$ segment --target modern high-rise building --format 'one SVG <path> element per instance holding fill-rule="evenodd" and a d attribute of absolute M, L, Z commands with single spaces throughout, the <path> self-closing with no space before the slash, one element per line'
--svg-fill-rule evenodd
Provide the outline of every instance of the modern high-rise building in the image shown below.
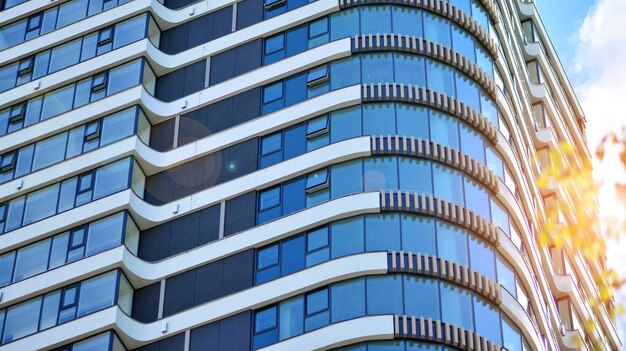
<path fill-rule="evenodd" d="M 605 305 L 590 302 L 599 297 L 593 273 L 602 271 L 604 261 L 588 262 L 577 251 L 539 246 L 537 238 L 547 210 L 558 201 L 578 201 L 557 185 L 541 191 L 535 181 L 548 162 L 543 155 L 567 140 L 587 159 L 584 115 L 531 0 L 201 0 L 1 0 L 0 25 L 0 350 L 145 351 L 335 350 L 372 351 L 453 350 L 620 350 L 622 343 Z M 563 211 L 552 220 L 561 224 L 576 223 L 576 213 Z"/>

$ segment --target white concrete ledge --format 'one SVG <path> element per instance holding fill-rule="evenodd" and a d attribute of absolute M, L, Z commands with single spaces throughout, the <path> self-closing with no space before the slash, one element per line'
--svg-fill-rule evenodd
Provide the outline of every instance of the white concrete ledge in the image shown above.
<path fill-rule="evenodd" d="M 264 66 L 247 73 L 189 95 L 171 102 L 163 102 L 151 95 L 141 86 L 137 86 L 86 105 L 12 133 L 0 137 L 0 150 L 21 146 L 33 140 L 56 134 L 63 130 L 112 113 L 121 109 L 135 105 L 141 106 L 153 125 L 178 115 L 192 111 L 259 86 L 282 79 L 291 75 L 340 58 L 351 56 L 350 38 L 344 38 L 315 48 L 272 64 Z"/>
<path fill-rule="evenodd" d="M 164 152 L 156 151 L 145 144 L 136 136 L 130 137 L 114 143 L 45 168 L 0 185 L 0 201 L 31 192 L 35 189 L 55 183 L 99 166 L 104 165 L 130 155 L 135 156 L 146 175 L 151 175 L 236 144 L 254 137 L 265 135 L 331 111 L 355 105 L 361 102 L 360 86 L 352 86 L 317 96 L 302 102 L 252 120 L 171 150 Z M 16 189 L 15 183 L 19 178 L 22 182 L 22 189 Z"/>
<path fill-rule="evenodd" d="M 377 316 L 367 316 L 330 325 L 320 329 L 300 335 L 259 350 L 262 351 L 285 351 L 302 350 L 302 346 L 306 344 L 307 350 L 326 350 L 367 341 L 382 340 L 390 340 L 394 338 L 394 323 L 392 315 L 381 315 Z"/>
<path fill-rule="evenodd" d="M 20 228 L 0 236 L 0 247 L 7 251 L 41 239 L 57 232 L 83 224 L 124 209 L 129 210 L 140 229 L 145 229 L 155 225 L 207 207 L 256 189 L 263 189 L 291 178 L 340 162 L 371 155 L 370 137 L 366 136 L 347 140 L 327 146 L 269 167 L 201 191 L 194 194 L 160 206 L 148 204 L 130 190 L 126 190 Z M 178 213 L 174 216 L 173 211 L 174 205 L 178 205 Z"/>
<path fill-rule="evenodd" d="M 115 306 L 24 338 L 3 346 L 0 350 L 32 350 L 63 345 L 98 333 L 108 329 L 115 329 L 126 346 L 132 348 L 180 333 L 179 332 L 231 316 L 235 314 L 268 305 L 331 283 L 368 275 L 388 273 L 387 252 L 377 252 L 349 256 L 327 262 L 307 269 L 198 306 L 149 324 L 143 324 L 131 318 Z M 385 330 L 385 335 L 393 331 L 392 316 L 387 316 L 390 325 Z M 169 327 L 166 333 L 161 333 L 161 324 L 166 321 Z"/>
<path fill-rule="evenodd" d="M 121 267 L 135 289 L 142 287 L 188 270 L 251 248 L 261 247 L 267 244 L 330 222 L 363 214 L 380 212 L 379 192 L 371 192 L 345 196 L 295 213 L 222 239 L 204 245 L 157 262 L 147 262 L 135 256 L 124 247 L 115 248 L 31 277 L 0 289 L 3 297 L 0 306 L 2 308 L 41 294 L 116 268 Z"/>

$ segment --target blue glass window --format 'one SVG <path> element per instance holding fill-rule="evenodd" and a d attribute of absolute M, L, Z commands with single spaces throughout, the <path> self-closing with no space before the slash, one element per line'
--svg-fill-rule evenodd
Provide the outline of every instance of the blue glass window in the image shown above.
<path fill-rule="evenodd" d="M 480 111 L 479 96 L 479 88 L 477 84 L 466 76 L 457 72 L 456 75 L 456 83 L 457 99 L 473 108 L 478 111 Z"/>
<path fill-rule="evenodd" d="M 317 329 L 326 325 L 329 323 L 330 316 L 329 307 L 329 297 L 328 288 L 323 289 L 306 295 L 306 307 L 305 328 L 306 332 Z"/>
<path fill-rule="evenodd" d="M 331 285 L 332 317 L 332 322 L 335 323 L 365 315 L 366 298 L 365 297 L 365 279 L 355 279 L 353 280 L 339 283 Z"/>
<path fill-rule="evenodd" d="M 393 31 L 394 34 L 409 35 L 418 38 L 423 37 L 422 28 L 422 16 L 420 10 L 402 6 L 393 6 L 392 9 Z"/>
<path fill-rule="evenodd" d="M 390 189 L 398 189 L 398 159 L 395 157 L 377 157 L 375 158 L 368 158 L 364 160 L 364 191 Z"/>
<path fill-rule="evenodd" d="M 368 277 L 366 281 L 367 285 L 367 311 L 368 315 L 383 314 L 394 314 L 403 315 L 403 304 L 402 277 L 397 275 L 392 276 Z"/>
<path fill-rule="evenodd" d="M 312 48 L 328 42 L 329 40 L 329 24 L 328 17 L 322 17 L 321 19 L 314 21 L 309 24 L 309 36 L 308 47 Z"/>
<path fill-rule="evenodd" d="M 373 83 L 389 83 L 394 81 L 394 69 L 392 55 L 388 53 L 377 53 L 373 54 L 367 54 L 361 55 L 362 63 L 362 82 L 366 84 Z M 372 8 L 370 7 L 366 7 L 363 9 Z"/>
<path fill-rule="evenodd" d="M 280 132 L 261 138 L 261 146 L 260 150 L 261 154 L 260 159 L 260 169 L 277 163 L 282 161 L 282 134 L 283 133 Z"/>
<path fill-rule="evenodd" d="M 508 213 L 495 199 L 491 199 L 491 212 L 492 220 L 493 224 L 499 227 L 503 230 L 505 234 L 510 237 L 511 233 L 510 225 L 510 221 Z"/>
<path fill-rule="evenodd" d="M 281 245 L 281 275 L 284 276 L 304 269 L 305 265 L 305 239 L 303 235 L 299 235 L 299 236 L 283 241 Z"/>
<path fill-rule="evenodd" d="M 277 309 L 276 306 L 272 306 L 263 310 L 257 311 L 254 316 L 254 327 L 253 348 L 256 349 L 269 345 L 278 341 Z"/>
<path fill-rule="evenodd" d="M 360 71 L 360 61 L 358 56 L 354 56 L 343 59 L 331 62 L 331 89 L 334 90 L 349 86 L 360 83 L 359 75 Z"/>
<path fill-rule="evenodd" d="M 361 105 L 332 112 L 330 120 L 331 138 L 331 142 L 333 143 L 361 135 Z"/>
<path fill-rule="evenodd" d="M 286 47 L 286 57 L 290 57 L 297 54 L 304 52 L 308 49 L 307 41 L 308 35 L 307 25 L 304 24 L 291 29 L 286 32 Z"/>
<path fill-rule="evenodd" d="M 439 293 L 438 282 L 433 279 L 428 279 L 411 276 L 403 276 L 404 284 L 404 314 L 411 316 L 430 318 L 434 320 L 441 320 L 439 308 Z"/>
<path fill-rule="evenodd" d="M 426 109 L 422 107 L 413 105 L 398 103 L 396 109 L 397 134 L 409 137 L 429 139 L 428 117 L 428 113 Z"/>
<path fill-rule="evenodd" d="M 400 180 L 399 189 L 412 191 L 420 193 L 425 193 L 429 194 L 432 193 L 431 163 L 426 161 L 413 158 L 400 157 L 399 160 L 399 174 Z"/>
<path fill-rule="evenodd" d="M 281 191 L 280 186 L 278 186 L 259 193 L 258 222 L 260 224 L 264 223 L 270 220 L 277 218 L 281 215 L 280 207 L 280 203 Z"/>
<path fill-rule="evenodd" d="M 283 340 L 303 333 L 304 329 L 303 320 L 304 322 L 304 299 L 301 295 L 280 303 L 279 308 L 280 327 L 279 328 L 279 340 Z"/>
<path fill-rule="evenodd" d="M 430 113 L 430 130 L 431 140 L 440 144 L 456 149 L 460 149 L 458 125 L 458 121 L 453 117 L 438 112 L 432 111 Z"/>
<path fill-rule="evenodd" d="M 342 38 L 351 37 L 359 33 L 360 33 L 359 26 L 359 8 L 350 8 L 346 9 L 342 9 L 341 11 L 333 13 L 330 17 L 331 36 L 331 40 L 334 41 Z"/>
<path fill-rule="evenodd" d="M 285 80 L 285 95 L 284 106 L 289 106 L 302 101 L 306 100 L 308 96 L 307 75 L 306 73 L 302 73 L 297 75 L 290 77 Z"/>
<path fill-rule="evenodd" d="M 498 279 L 498 283 L 503 287 L 510 293 L 515 297 L 517 294 L 515 275 L 514 269 L 511 266 L 506 260 L 499 255 L 496 255 L 496 263 Z"/>
<path fill-rule="evenodd" d="M 447 167 L 438 164 L 434 164 L 433 171 L 434 195 L 439 199 L 450 201 L 457 204 L 464 204 L 463 187 L 462 175 L 457 171 Z"/>
<path fill-rule="evenodd" d="M 365 247 L 364 242 L 363 218 L 359 217 L 335 222 L 331 223 L 331 257 L 336 258 L 352 254 L 364 252 Z"/>
<path fill-rule="evenodd" d="M 396 133 L 394 107 L 394 103 L 385 103 L 381 104 L 363 104 L 363 135 L 395 135 Z"/>
<path fill-rule="evenodd" d="M 285 33 L 280 33 L 273 36 L 265 39 L 264 52 L 264 64 L 269 64 L 285 58 Z"/>
<path fill-rule="evenodd" d="M 373 251 L 401 251 L 400 219 L 398 215 L 392 214 L 382 214 L 380 215 L 368 215 L 365 217 L 366 233 L 366 250 L 370 252 Z"/>
<path fill-rule="evenodd" d="M 448 66 L 433 60 L 427 60 L 426 66 L 427 72 L 428 85 L 429 89 L 433 90 L 438 92 L 447 94 L 449 96 L 455 96 L 455 81 L 454 70 Z"/>
<path fill-rule="evenodd" d="M 392 33 L 390 6 L 366 6 L 364 7 L 360 7 L 360 13 L 361 17 L 360 21 L 361 25 L 361 34 L 375 34 Z"/>
<path fill-rule="evenodd" d="M 466 177 L 464 186 L 465 190 L 466 207 L 480 215 L 484 218 L 489 219 L 490 217 L 489 196 L 486 189 L 482 186 L 473 181 Z"/>
<path fill-rule="evenodd" d="M 420 217 L 409 215 L 402 215 L 401 219 L 402 233 L 402 246 L 404 251 L 409 251 L 415 253 L 419 253 L 432 255 L 436 255 L 437 253 L 435 234 L 435 221 Z"/>
<path fill-rule="evenodd" d="M 477 161 L 485 165 L 485 145 L 482 136 L 472 128 L 468 126 L 463 123 L 460 123 L 460 133 L 461 149 L 465 154 L 469 155 Z"/>
<path fill-rule="evenodd" d="M 329 231 L 327 226 L 311 231 L 307 234 L 307 243 L 306 266 L 309 267 L 328 260 L 330 259 L 329 236 Z"/>
<path fill-rule="evenodd" d="M 421 87 L 426 86 L 425 67 L 423 58 L 414 55 L 398 54 L 394 54 L 394 65 L 395 81 L 398 83 L 402 83 L 416 85 Z"/>
<path fill-rule="evenodd" d="M 477 238 L 473 235 L 469 235 L 469 250 L 471 266 L 474 270 L 486 276 L 495 282 L 497 281 L 496 277 L 495 256 L 494 251 L 490 245 L 480 239 Z"/>
<path fill-rule="evenodd" d="M 439 284 L 440 288 L 442 320 L 455 325 L 458 327 L 463 327 L 467 330 L 474 330 L 472 304 L 472 296 L 468 291 L 447 283 L 442 282 Z"/>
<path fill-rule="evenodd" d="M 509 319 L 503 316 L 502 321 L 502 325 L 503 345 L 507 350 L 512 351 L 523 351 L 522 344 L 522 337 L 519 331 Z"/>
<path fill-rule="evenodd" d="M 458 227 L 450 225 L 441 221 L 437 221 L 437 236 L 438 256 L 463 265 L 468 266 L 469 264 L 468 252 L 467 233 Z"/>
<path fill-rule="evenodd" d="M 473 62 L 476 63 L 476 57 L 475 53 L 474 40 L 472 35 L 464 30 L 455 25 L 452 25 L 452 34 L 453 46 L 454 50 L 458 52 L 462 55 L 466 57 Z"/>
<path fill-rule="evenodd" d="M 500 315 L 499 311 L 484 300 L 475 296 L 473 299 L 473 304 L 475 316 L 476 327 L 475 331 L 480 335 L 485 337 L 486 339 L 494 341 L 498 345 L 502 344 L 502 340 L 500 328 L 496 327 L 500 325 Z"/>
<path fill-rule="evenodd" d="M 284 106 L 283 96 L 284 98 L 284 88 L 283 83 L 284 82 L 281 81 L 268 85 L 263 88 L 263 100 L 262 115 L 279 109 Z"/>
<path fill-rule="evenodd" d="M 337 165 L 333 165 L 331 168 L 331 198 L 336 198 L 344 195 L 361 192 L 363 189 L 362 180 L 363 182 L 363 167 L 361 159 L 348 162 Z"/>
<path fill-rule="evenodd" d="M 429 40 L 436 43 L 442 44 L 447 47 L 452 47 L 450 23 L 445 19 L 437 15 L 429 13 L 424 13 L 424 37 Z"/>

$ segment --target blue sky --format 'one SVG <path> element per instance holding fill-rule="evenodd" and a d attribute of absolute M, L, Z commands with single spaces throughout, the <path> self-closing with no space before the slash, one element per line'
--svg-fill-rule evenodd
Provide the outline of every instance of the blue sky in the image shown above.
<path fill-rule="evenodd" d="M 626 95 L 626 71 L 623 67 L 623 58 L 626 54 L 626 21 L 624 17 L 626 10 L 626 0 L 534 0 L 553 44 L 575 90 L 586 116 L 586 136 L 590 151 L 595 149 L 601 137 L 626 125 L 626 114 L 623 110 L 623 100 Z M 624 214 L 626 210 L 617 199 L 613 184 L 618 183 L 626 184 L 626 173 L 618 157 L 618 152 L 613 152 L 602 161 L 594 160 L 594 177 L 601 183 L 599 201 L 601 217 L 625 222 Z M 622 239 L 608 244 L 608 264 L 617 271 L 621 278 L 626 278 L 626 234 L 622 233 Z M 617 294 L 617 301 L 626 307 L 626 287 Z M 620 322 L 622 340 L 626 342 L 626 319 L 622 315 Z"/>
<path fill-rule="evenodd" d="M 552 42 L 556 49 L 558 55 L 573 85 L 578 85 L 579 81 L 579 77 L 574 73 L 574 67 L 578 38 L 578 32 L 586 16 L 596 1 L 588 0 L 536 0 L 535 4 L 539 10 L 540 16 L 550 36 Z"/>

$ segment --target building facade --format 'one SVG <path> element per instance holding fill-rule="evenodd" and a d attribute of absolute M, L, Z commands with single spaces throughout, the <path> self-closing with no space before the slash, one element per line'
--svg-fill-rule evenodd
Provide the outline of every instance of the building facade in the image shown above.
<path fill-rule="evenodd" d="M 546 208 L 556 201 L 576 201 L 559 188 L 541 192 L 535 181 L 545 166 L 540 156 L 567 140 L 589 158 L 584 135 L 584 116 L 531 0 L 508 0 L 202 0 L 2 0 L 0 20 L 0 350 L 144 351 L 335 350 L 383 351 L 436 350 L 619 350 L 622 344 L 605 306 L 589 303 L 599 296 L 590 272 L 602 271 L 601 262 L 586 262 L 578 252 L 538 246 L 537 237 Z M 575 212 L 554 220 L 575 222 Z"/>

